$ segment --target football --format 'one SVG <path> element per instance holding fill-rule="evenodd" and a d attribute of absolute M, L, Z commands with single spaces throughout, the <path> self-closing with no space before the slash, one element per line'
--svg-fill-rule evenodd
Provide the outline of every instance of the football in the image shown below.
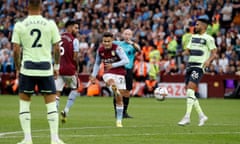
<path fill-rule="evenodd" d="M 168 95 L 168 91 L 166 87 L 159 87 L 155 89 L 154 92 L 154 96 L 157 100 L 162 101 L 166 99 L 164 98 Z"/>

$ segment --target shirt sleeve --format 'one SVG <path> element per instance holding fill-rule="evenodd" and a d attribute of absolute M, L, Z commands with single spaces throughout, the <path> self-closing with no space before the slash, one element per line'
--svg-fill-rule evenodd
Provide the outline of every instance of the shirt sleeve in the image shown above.
<path fill-rule="evenodd" d="M 210 37 L 209 39 L 208 46 L 210 50 L 212 50 L 216 48 L 215 41 L 213 37 Z"/>
<path fill-rule="evenodd" d="M 188 42 L 186 46 L 186 49 L 189 49 L 191 46 L 192 37 L 191 37 Z"/>
<path fill-rule="evenodd" d="M 113 44 L 120 45 L 120 42 L 115 40 L 114 39 Z"/>
<path fill-rule="evenodd" d="M 60 41 L 61 39 L 59 31 L 57 26 L 55 22 L 51 20 L 50 23 L 51 21 L 52 31 L 52 43 L 54 44 Z"/>
<path fill-rule="evenodd" d="M 96 77 L 98 73 L 100 67 L 101 61 L 101 59 L 98 52 L 97 52 L 94 65 L 92 74 L 91 75 L 91 76 Z"/>
<path fill-rule="evenodd" d="M 129 63 L 129 60 L 126 54 L 122 48 L 118 46 L 118 48 L 116 50 L 116 54 L 119 56 L 120 60 L 120 61 L 113 63 L 112 62 L 112 66 L 113 68 L 117 67 L 124 66 L 124 65 Z"/>
<path fill-rule="evenodd" d="M 14 43 L 21 44 L 20 37 L 19 29 L 20 25 L 20 23 L 16 23 L 13 30 L 12 38 L 11 42 Z"/>
<path fill-rule="evenodd" d="M 77 38 L 75 38 L 73 42 L 74 53 L 75 52 L 79 52 L 79 48 L 80 50 L 79 46 L 79 42 Z"/>

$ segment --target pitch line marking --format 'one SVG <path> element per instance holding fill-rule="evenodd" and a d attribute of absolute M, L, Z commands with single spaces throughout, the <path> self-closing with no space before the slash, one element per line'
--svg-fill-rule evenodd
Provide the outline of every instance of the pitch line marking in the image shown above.
<path fill-rule="evenodd" d="M 100 134 L 96 135 L 68 135 L 64 134 L 64 137 L 73 138 L 80 137 L 84 138 L 93 137 L 124 137 L 141 136 L 150 136 L 163 135 L 161 136 L 166 135 L 206 135 L 213 134 L 217 135 L 230 134 L 234 134 L 239 135 L 240 133 L 240 132 L 221 132 L 215 133 L 217 132 L 207 133 L 192 133 L 188 132 L 190 133 L 166 133 L 168 134 L 162 133 L 150 133 L 134 134 L 108 134 L 98 135 Z M 0 139 L 15 138 L 20 138 L 23 136 L 3 136 L 5 137 L 0 137 Z M 34 138 L 45 138 L 50 136 L 43 135 L 39 135 L 37 136 L 31 136 Z"/>
<path fill-rule="evenodd" d="M 226 134 L 240 134 L 240 131 L 230 132 L 224 131 L 222 132 L 198 132 L 194 133 L 190 132 L 181 133 L 149 133 L 133 134 L 129 135 L 129 134 L 107 134 L 100 135 L 102 134 L 92 135 L 83 135 L 85 134 L 77 135 L 70 135 L 64 134 L 64 137 L 100 137 L 105 136 L 105 137 L 109 136 L 113 136 L 117 137 L 122 136 L 143 136 L 160 135 L 198 135 L 215 134 L 221 135 Z M 11 132 L 4 132 L 0 133 L 0 139 L 5 138 L 12 138 L 23 137 L 21 136 L 13 136 L 16 134 L 22 134 L 22 131 L 15 131 Z M 59 129 L 66 130 L 72 130 L 95 129 L 103 129 L 103 128 L 107 129 L 111 128 L 115 128 L 117 127 L 106 126 L 104 127 L 79 127 L 65 128 L 61 128 Z M 32 132 L 42 132 L 49 131 L 49 129 L 42 129 L 38 130 L 32 130 Z M 41 135 L 43 136 L 32 136 L 35 137 L 46 137 L 46 135 Z M 135 128 L 140 126 L 130 126 L 132 127 L 127 127 L 130 128 Z M 12 136 L 6 136 L 8 135 L 14 135 Z M 148 126 L 143 126 L 146 127 Z"/>

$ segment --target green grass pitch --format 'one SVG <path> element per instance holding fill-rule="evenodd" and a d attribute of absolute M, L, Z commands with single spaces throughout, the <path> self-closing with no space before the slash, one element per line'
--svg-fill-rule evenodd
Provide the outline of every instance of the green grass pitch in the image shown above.
<path fill-rule="evenodd" d="M 185 112 L 185 99 L 167 99 L 161 102 L 151 98 L 131 98 L 129 109 L 129 113 L 135 118 L 131 119 L 123 119 L 123 128 L 115 128 L 115 121 L 111 97 L 77 97 L 75 103 L 70 111 L 67 123 L 65 124 L 60 124 L 60 137 L 68 144 L 240 144 L 240 100 L 212 99 L 200 99 L 200 103 L 202 107 L 209 119 L 203 127 L 198 127 L 198 117 L 194 109 L 191 118 L 191 124 L 183 127 L 176 124 L 181 119 Z M 18 110 L 19 108 L 17 96 L 1 95 L 0 100 L 0 144 L 15 144 L 23 138 L 18 118 Z M 31 109 L 32 115 L 32 126 L 33 144 L 49 144 L 50 142 L 48 124 L 46 118 L 46 108 L 42 96 L 34 96 L 32 99 Z M 65 105 L 67 97 L 61 97 L 61 110 Z"/>

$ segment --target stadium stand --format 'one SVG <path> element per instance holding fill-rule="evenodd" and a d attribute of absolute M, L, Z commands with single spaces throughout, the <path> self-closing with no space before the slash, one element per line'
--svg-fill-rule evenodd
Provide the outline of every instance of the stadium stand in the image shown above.
<path fill-rule="evenodd" d="M 212 66 L 212 72 L 209 72 L 208 75 L 240 75 L 240 0 L 151 0 L 70 0 L 66 1 L 62 0 L 43 0 L 43 12 L 44 16 L 50 19 L 54 19 L 58 25 L 60 32 L 64 31 L 63 25 L 67 20 L 72 19 L 79 21 L 80 30 L 77 36 L 80 42 L 81 50 L 79 57 L 81 68 L 79 75 L 87 75 L 91 72 L 96 50 L 101 40 L 101 36 L 104 31 L 109 31 L 113 33 L 118 40 L 124 28 L 131 28 L 134 32 L 134 41 L 140 44 L 141 48 L 155 46 L 158 48 L 161 54 L 161 59 L 159 63 L 160 71 L 160 83 L 165 75 L 175 75 L 181 72 L 181 66 L 186 64 L 186 58 L 180 55 L 184 48 L 182 39 L 186 32 L 193 33 L 194 29 L 195 21 L 199 16 L 208 17 L 211 21 L 208 27 L 208 33 L 214 36 L 218 50 L 219 58 L 213 61 Z M 15 22 L 24 18 L 27 13 L 25 0 L 6 0 L 0 2 L 0 53 L 1 75 L 9 75 L 14 76 L 14 64 L 12 58 L 12 47 L 10 43 L 10 39 Z M 2 88 L 7 87 L 1 81 Z M 172 61 L 175 65 L 173 71 Z M 169 54 L 173 59 L 169 60 Z M 5 80 L 6 77 L 1 79 Z"/>

